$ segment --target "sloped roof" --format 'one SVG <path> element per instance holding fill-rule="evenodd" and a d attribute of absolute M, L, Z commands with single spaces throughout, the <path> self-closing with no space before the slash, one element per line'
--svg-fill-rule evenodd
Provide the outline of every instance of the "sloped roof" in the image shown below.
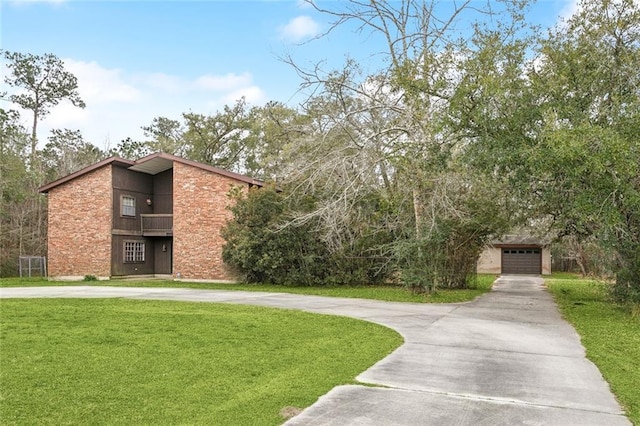
<path fill-rule="evenodd" d="M 509 235 L 504 235 L 501 239 L 492 241 L 490 245 L 495 247 L 512 246 L 539 246 L 543 247 L 549 245 L 550 241 L 546 238 L 541 238 L 527 234 L 513 234 Z"/>
<path fill-rule="evenodd" d="M 130 170 L 153 175 L 160 173 L 173 167 L 174 162 L 177 162 L 204 170 L 209 172 L 218 174 L 235 180 L 258 186 L 264 186 L 264 182 L 239 174 L 205 164 L 164 153 L 159 152 L 147 156 L 134 161 L 125 159 L 118 157 L 111 157 L 89 166 L 45 185 L 39 188 L 39 192 L 43 193 L 47 193 L 52 189 L 93 171 L 102 167 L 112 164 L 128 168 Z"/>

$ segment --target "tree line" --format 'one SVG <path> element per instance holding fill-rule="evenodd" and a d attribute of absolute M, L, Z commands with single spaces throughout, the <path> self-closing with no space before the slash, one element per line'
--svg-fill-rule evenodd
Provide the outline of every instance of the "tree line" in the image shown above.
<path fill-rule="evenodd" d="M 23 97 L 8 98 L 33 114 L 33 128 L 24 129 L 14 111 L 2 111 L 0 237 L 2 274 L 12 274 L 11 263 L 18 253 L 44 253 L 46 201 L 34 192 L 39 185 L 111 154 L 133 159 L 159 150 L 252 176 L 270 183 L 267 188 L 237 198 L 234 217 L 225 230 L 225 260 L 251 281 L 291 284 L 351 284 L 399 282 L 417 291 L 466 287 L 471 282 L 482 246 L 514 229 L 528 229 L 554 238 L 587 274 L 590 270 L 616 277 L 613 293 L 619 300 L 640 301 L 640 9 L 634 0 L 583 1 L 574 16 L 546 31 L 527 24 L 528 1 L 510 0 L 488 3 L 484 9 L 469 1 L 458 3 L 416 0 L 360 2 L 356 0 L 329 4 L 308 1 L 313 8 L 333 18 L 332 31 L 353 24 L 362 36 L 385 40 L 383 66 L 374 73 L 363 73 L 356 61 L 348 59 L 340 70 L 301 66 L 292 58 L 284 58 L 299 74 L 302 86 L 314 93 L 296 109 L 278 102 L 249 107 L 242 99 L 212 115 L 185 113 L 180 117 L 158 117 L 144 127 L 145 141 L 125 140 L 106 153 L 85 141 L 77 130 L 54 130 L 42 150 L 37 147 L 35 129 L 39 120 L 62 99 L 84 106 L 58 58 L 4 52 L 9 64 L 8 84 L 25 89 Z M 36 96 L 34 84 L 52 64 L 60 67 L 49 87 L 59 88 L 46 96 Z"/>

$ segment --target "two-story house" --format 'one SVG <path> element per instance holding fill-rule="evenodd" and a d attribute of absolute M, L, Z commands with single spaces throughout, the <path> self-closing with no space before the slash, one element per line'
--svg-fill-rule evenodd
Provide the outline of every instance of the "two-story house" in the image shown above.
<path fill-rule="evenodd" d="M 232 201 L 227 194 L 234 187 L 243 191 L 262 186 L 263 182 L 235 173 L 163 153 L 156 153 L 135 161 L 111 157 L 41 187 L 40 192 L 48 194 L 48 268 L 50 277 L 62 279 L 81 279 L 87 275 L 93 275 L 101 279 L 120 276 L 139 275 L 172 276 L 179 279 L 231 281 L 234 277 L 222 262 L 222 248 L 224 241 L 220 234 L 221 229 L 232 215 L 228 208 Z"/>

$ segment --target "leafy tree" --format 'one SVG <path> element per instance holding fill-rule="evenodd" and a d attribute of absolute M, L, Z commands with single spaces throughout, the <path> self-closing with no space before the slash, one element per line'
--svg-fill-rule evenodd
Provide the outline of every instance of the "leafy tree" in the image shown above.
<path fill-rule="evenodd" d="M 293 198 L 271 188 L 264 188 L 250 192 L 247 197 L 237 196 L 236 203 L 232 210 L 235 218 L 227 224 L 223 231 L 223 236 L 226 241 L 223 251 L 223 259 L 237 271 L 249 282 L 259 282 L 286 285 L 356 285 L 380 283 L 389 279 L 392 270 L 378 257 L 372 255 L 371 250 L 380 241 L 369 241 L 381 237 L 372 233 L 362 233 L 361 238 L 340 251 L 330 250 L 326 242 L 318 238 L 315 228 L 317 224 L 311 222 L 297 223 L 289 218 L 292 212 L 312 208 L 314 202 L 312 198 Z"/>
<path fill-rule="evenodd" d="M 255 106 L 250 109 L 247 116 L 248 132 L 245 139 L 247 150 L 244 163 L 246 173 L 261 180 L 278 183 L 284 179 L 290 157 L 297 141 L 305 137 L 307 129 L 308 117 L 294 109 L 286 106 L 282 103 L 271 101 L 262 106 Z"/>
<path fill-rule="evenodd" d="M 105 158 L 106 154 L 97 147 L 85 141 L 79 130 L 61 129 L 53 129 L 49 141 L 42 150 L 42 155 L 45 171 L 46 181 L 52 181 L 70 174 Z"/>
<path fill-rule="evenodd" d="M 452 101 L 451 119 L 457 126 L 460 137 L 467 141 L 470 161 L 492 179 L 509 184 L 510 204 L 522 223 L 533 222 L 560 238 L 569 238 L 578 249 L 597 241 L 601 248 L 602 260 L 615 259 L 609 268 L 617 273 L 617 283 L 613 290 L 620 300 L 640 301 L 640 263 L 637 258 L 640 246 L 639 208 L 640 190 L 638 179 L 640 172 L 640 75 L 636 67 L 640 60 L 640 12 L 638 4 L 630 0 L 614 0 L 601 2 L 581 2 L 578 13 L 540 39 L 534 61 L 526 56 L 531 44 L 506 44 L 496 38 L 480 40 L 481 48 L 464 62 L 462 82 Z"/>
<path fill-rule="evenodd" d="M 166 152 L 226 169 L 249 175 L 262 180 L 276 182 L 284 176 L 286 159 L 293 143 L 305 132 L 305 117 L 295 110 L 277 102 L 270 102 L 263 106 L 255 106 L 250 108 L 242 98 L 232 106 L 225 106 L 222 110 L 210 116 L 191 112 L 182 114 L 182 120 L 175 120 L 164 117 L 155 117 L 151 125 L 143 127 L 146 136 L 151 139 L 145 142 L 123 141 L 112 153 L 129 158 L 138 157 L 157 151 Z"/>
<path fill-rule="evenodd" d="M 243 173 L 245 169 L 246 152 L 252 148 L 247 145 L 246 137 L 249 127 L 248 118 L 248 108 L 244 99 L 240 99 L 232 106 L 225 105 L 222 111 L 210 116 L 194 113 L 184 113 L 185 126 L 184 139 L 188 146 L 187 153 L 188 157 L 217 167 Z"/>
<path fill-rule="evenodd" d="M 560 122 L 567 121 L 571 123 L 588 123 L 605 127 L 624 126 L 626 131 L 631 131 L 638 114 L 638 106 L 640 79 L 637 67 L 640 53 L 640 6 L 633 0 L 608 0 L 597 2 L 582 1 L 576 14 L 564 24 L 552 30 L 542 43 L 538 65 L 531 68 L 530 76 L 535 86 L 544 92 L 547 103 L 543 108 L 557 115 L 546 117 Z"/>
<path fill-rule="evenodd" d="M 169 119 L 165 117 L 155 117 L 151 125 L 142 128 L 144 132 L 145 136 L 152 138 L 147 144 L 151 152 L 156 152 L 158 151 L 180 156 L 184 156 L 188 147 L 184 140 L 184 135 L 185 131 L 183 126 L 179 121 Z"/>
<path fill-rule="evenodd" d="M 539 214 L 548 217 L 560 236 L 574 236 L 578 242 L 587 241 L 596 236 L 602 247 L 617 254 L 616 264 L 611 266 L 618 276 L 613 291 L 618 299 L 640 303 L 640 170 L 640 77 L 637 66 L 640 61 L 640 5 L 631 0 L 614 0 L 601 2 L 581 2 L 578 13 L 562 26 L 553 30 L 542 43 L 539 64 L 530 70 L 533 91 L 539 95 L 542 121 L 537 148 L 529 160 L 541 179 L 531 184 L 535 190 L 533 200 Z"/>
<path fill-rule="evenodd" d="M 116 156 L 131 160 L 135 160 L 154 153 L 153 149 L 148 142 L 137 141 L 133 140 L 129 137 L 121 141 L 116 147 L 109 150 L 109 156 Z"/>
<path fill-rule="evenodd" d="M 39 120 L 49 114 L 52 108 L 64 100 L 68 100 L 75 106 L 84 108 L 85 104 L 80 97 L 78 91 L 77 78 L 65 69 L 62 61 L 53 54 L 37 55 L 4 51 L 8 73 L 4 77 L 4 82 L 9 86 L 15 88 L 15 92 L 8 96 L 9 100 L 24 109 L 32 112 L 32 119 L 29 154 L 22 158 L 30 160 L 23 183 L 25 191 L 23 200 L 9 203 L 9 208 L 12 212 L 11 230 L 17 237 L 19 254 L 44 254 L 46 250 L 46 202 L 36 189 L 44 182 L 45 175 L 42 169 L 41 158 L 37 149 L 37 128 Z"/>
<path fill-rule="evenodd" d="M 25 162 L 28 157 L 29 133 L 20 123 L 19 114 L 15 111 L 7 111 L 0 108 L 0 276 L 13 276 L 17 274 L 17 260 L 19 255 L 28 253 L 32 254 L 31 250 L 38 243 L 31 239 L 30 228 L 33 212 L 31 200 L 33 196 L 31 183 L 32 175 Z"/>
<path fill-rule="evenodd" d="M 316 285 L 323 282 L 329 269 L 326 261 L 328 254 L 325 248 L 314 236 L 310 226 L 298 226 L 280 227 L 287 212 L 283 196 L 271 187 L 262 189 L 251 191 L 246 198 L 236 195 L 236 203 L 232 210 L 234 214 L 234 220 L 229 222 L 223 230 L 222 234 L 226 241 L 223 251 L 223 260 L 238 271 L 246 281 L 287 285 Z"/>
<path fill-rule="evenodd" d="M 49 114 L 51 108 L 57 105 L 63 100 L 67 100 L 77 107 L 84 108 L 85 104 L 78 92 L 77 78 L 71 73 L 65 70 L 63 62 L 53 54 L 36 55 L 5 51 L 4 56 L 7 61 L 6 65 L 9 71 L 4 80 L 9 86 L 17 88 L 19 92 L 9 96 L 10 101 L 32 112 L 31 141 L 31 154 L 32 162 L 36 157 L 37 135 L 37 125 L 39 120 Z"/>

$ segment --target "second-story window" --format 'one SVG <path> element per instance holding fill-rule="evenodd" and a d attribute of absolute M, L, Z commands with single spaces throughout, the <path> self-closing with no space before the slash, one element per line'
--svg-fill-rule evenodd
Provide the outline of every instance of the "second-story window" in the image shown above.
<path fill-rule="evenodd" d="M 136 213 L 135 198 L 130 196 L 122 196 L 121 201 L 121 216 L 135 217 Z"/>

